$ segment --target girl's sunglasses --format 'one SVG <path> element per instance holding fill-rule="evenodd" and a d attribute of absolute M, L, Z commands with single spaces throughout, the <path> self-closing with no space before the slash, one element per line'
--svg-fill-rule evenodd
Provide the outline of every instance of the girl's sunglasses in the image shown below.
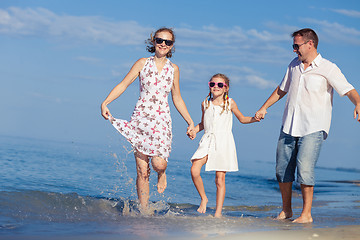
<path fill-rule="evenodd" d="M 224 86 L 228 87 L 227 86 L 225 83 L 220 82 L 214 83 L 216 82 L 209 82 L 209 87 L 211 88 L 215 87 L 216 84 L 219 88 L 223 88 Z"/>
<path fill-rule="evenodd" d="M 168 46 L 169 46 L 173 45 L 174 41 L 170 40 L 168 40 L 160 38 L 154 38 L 154 39 L 157 45 L 158 44 L 162 44 L 165 40 L 165 44 Z"/>

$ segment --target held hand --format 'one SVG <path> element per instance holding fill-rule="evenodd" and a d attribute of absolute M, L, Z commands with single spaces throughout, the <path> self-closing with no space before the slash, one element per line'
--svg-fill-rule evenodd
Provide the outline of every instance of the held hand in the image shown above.
<path fill-rule="evenodd" d="M 262 108 L 258 110 L 255 115 L 255 119 L 258 121 L 259 121 L 265 118 L 265 116 L 267 113 L 266 109 L 262 109 Z"/>
<path fill-rule="evenodd" d="M 354 119 L 356 119 L 359 123 L 360 121 L 360 105 L 358 106 L 356 106 L 354 112 Z"/>
<path fill-rule="evenodd" d="M 196 134 L 195 131 L 191 131 L 187 133 L 188 137 L 192 140 L 194 140 L 196 138 Z"/>
<path fill-rule="evenodd" d="M 251 122 L 260 122 L 260 119 L 259 119 L 255 117 L 251 117 Z"/>
<path fill-rule="evenodd" d="M 105 120 L 107 120 L 111 117 L 112 117 L 109 110 L 106 105 L 103 105 L 102 103 L 101 108 L 101 113 Z"/>
<path fill-rule="evenodd" d="M 193 140 L 196 136 L 195 128 L 193 124 L 190 124 L 187 129 L 187 132 L 186 133 L 191 140 Z"/>

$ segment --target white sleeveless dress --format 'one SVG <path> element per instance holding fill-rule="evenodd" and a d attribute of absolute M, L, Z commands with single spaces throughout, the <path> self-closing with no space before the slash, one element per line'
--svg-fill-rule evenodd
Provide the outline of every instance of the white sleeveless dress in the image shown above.
<path fill-rule="evenodd" d="M 199 143 L 199 147 L 192 157 L 191 160 L 203 158 L 208 154 L 208 159 L 206 164 L 205 171 L 238 171 L 238 166 L 236 148 L 232 132 L 233 114 L 231 110 L 221 113 L 223 109 L 222 106 L 216 106 L 210 101 L 207 110 L 205 102 L 204 103 L 205 108 L 204 117 L 204 134 Z M 230 104 L 233 99 L 229 99 Z"/>

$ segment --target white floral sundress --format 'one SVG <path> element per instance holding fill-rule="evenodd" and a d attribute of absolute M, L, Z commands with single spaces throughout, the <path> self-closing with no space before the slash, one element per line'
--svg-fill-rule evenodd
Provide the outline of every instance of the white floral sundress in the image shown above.
<path fill-rule="evenodd" d="M 170 114 L 170 110 L 168 102 L 168 96 L 171 91 L 174 77 L 174 68 L 169 59 L 168 59 L 160 73 L 158 71 L 153 56 L 146 59 L 144 66 L 141 71 L 139 76 L 140 86 L 140 95 L 130 121 L 113 118 L 110 119 L 111 124 L 129 141 L 135 150 L 149 156 L 158 156 L 163 158 L 167 161 L 171 150 L 172 134 L 172 123 Z"/>

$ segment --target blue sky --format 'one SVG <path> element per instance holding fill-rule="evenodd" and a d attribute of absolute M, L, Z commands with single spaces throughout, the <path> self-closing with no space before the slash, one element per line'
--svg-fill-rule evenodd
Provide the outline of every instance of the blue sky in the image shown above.
<path fill-rule="evenodd" d="M 122 138 L 100 115 L 100 104 L 110 91 L 126 74 L 134 62 L 139 58 L 148 56 L 144 42 L 151 32 L 163 26 L 173 27 L 176 35 L 176 51 L 172 59 L 180 68 L 180 83 L 182 95 L 196 124 L 201 118 L 200 104 L 208 93 L 207 82 L 213 74 L 220 72 L 229 76 L 231 81 L 230 97 L 234 98 L 243 114 L 252 116 L 280 82 L 290 61 L 295 57 L 291 47 L 292 41 L 290 35 L 293 31 L 306 27 L 314 28 L 320 39 L 318 50 L 324 57 L 336 63 L 353 86 L 360 91 L 359 55 L 360 51 L 360 2 L 356 0 L 350 1 L 313 1 L 309 2 L 269 1 L 116 1 L 68 0 L 36 1 L 0 0 L 0 73 L 1 77 L 0 104 L 1 118 L 0 135 L 18 136 L 83 143 L 88 143 L 106 146 Z M 353 105 L 347 97 L 342 98 L 335 94 L 332 125 L 329 136 L 324 145 L 318 165 L 333 167 L 358 168 L 360 126 L 352 117 Z M 275 150 L 285 99 L 269 109 L 267 117 L 263 122 L 244 126 L 234 119 L 234 133 L 240 165 L 249 161 L 274 161 Z M 185 135 L 186 124 L 172 105 L 173 130 L 174 136 L 172 157 L 189 159 L 195 150 L 199 139 L 190 142 Z M 129 119 L 138 97 L 138 84 L 134 82 L 117 101 L 109 105 L 112 114 L 118 118 Z"/>

